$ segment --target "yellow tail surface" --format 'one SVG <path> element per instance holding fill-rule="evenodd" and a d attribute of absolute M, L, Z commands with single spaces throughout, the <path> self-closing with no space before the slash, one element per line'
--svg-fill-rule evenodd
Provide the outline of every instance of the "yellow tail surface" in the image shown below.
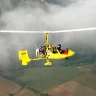
<path fill-rule="evenodd" d="M 19 60 L 22 60 L 22 65 L 27 66 L 25 65 L 29 65 L 28 64 L 31 60 L 28 55 L 28 51 L 26 50 L 22 50 L 24 51 L 19 51 L 18 58 L 19 56 Z"/>

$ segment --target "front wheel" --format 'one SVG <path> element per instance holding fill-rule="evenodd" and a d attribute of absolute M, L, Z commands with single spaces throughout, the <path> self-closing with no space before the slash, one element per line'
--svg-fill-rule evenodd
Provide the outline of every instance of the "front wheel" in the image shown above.
<path fill-rule="evenodd" d="M 64 59 L 68 60 L 70 58 L 67 57 Z"/>
<path fill-rule="evenodd" d="M 51 66 L 53 64 L 51 62 L 47 61 L 48 62 L 44 63 L 44 66 Z"/>

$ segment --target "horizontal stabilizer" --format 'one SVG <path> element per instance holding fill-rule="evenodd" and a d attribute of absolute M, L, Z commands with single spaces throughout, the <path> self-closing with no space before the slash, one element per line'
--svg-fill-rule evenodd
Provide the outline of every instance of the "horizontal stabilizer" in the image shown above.
<path fill-rule="evenodd" d="M 28 64 L 26 61 L 22 60 L 22 64 L 23 66 L 27 66 Z"/>

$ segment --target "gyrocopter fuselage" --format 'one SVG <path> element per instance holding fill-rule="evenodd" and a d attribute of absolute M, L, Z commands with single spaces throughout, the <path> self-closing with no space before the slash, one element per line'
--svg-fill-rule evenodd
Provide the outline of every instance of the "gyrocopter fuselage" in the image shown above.
<path fill-rule="evenodd" d="M 43 65 L 48 66 L 52 65 L 52 62 L 48 61 L 51 59 L 67 59 L 75 54 L 75 52 L 69 49 L 66 49 L 62 50 L 61 48 L 61 44 L 60 44 L 56 47 L 55 48 L 54 44 L 49 44 L 48 41 L 48 34 L 46 31 L 44 34 L 44 44 L 41 46 L 39 47 L 41 48 L 37 48 L 36 51 L 36 58 L 30 58 L 28 55 L 28 51 L 26 50 L 19 51 L 19 60 L 22 60 L 22 65 L 27 65 L 30 61 L 37 60 L 46 59 L 46 63 Z"/>

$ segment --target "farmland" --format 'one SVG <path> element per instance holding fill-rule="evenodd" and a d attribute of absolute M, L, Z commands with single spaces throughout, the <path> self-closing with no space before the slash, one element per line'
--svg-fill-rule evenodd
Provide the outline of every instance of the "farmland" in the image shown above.
<path fill-rule="evenodd" d="M 90 71 L 85 73 L 84 70 L 79 69 L 76 67 L 72 66 L 68 66 L 66 67 L 39 67 L 27 68 L 23 70 L 22 69 L 22 74 L 20 74 L 17 78 L 17 79 L 23 81 L 21 82 L 26 82 L 26 87 L 32 88 L 42 92 L 47 93 L 51 95 L 58 96 L 90 96 L 96 96 L 96 81 L 95 83 L 96 78 L 95 75 L 96 77 L 95 69 L 93 69 Z M 5 96 L 6 94 L 6 96 L 10 93 L 13 93 L 14 95 L 15 96 L 27 96 L 25 95 L 32 96 L 39 96 L 39 94 L 35 94 L 32 90 L 29 90 L 18 85 L 9 80 L 5 79 L 1 77 L 0 78 L 0 86 L 4 86 L 0 88 L 0 90 L 4 90 L 3 89 L 5 90 L 1 92 L 0 95 Z M 10 88 L 8 87 L 9 85 L 10 87 Z"/>
<path fill-rule="evenodd" d="M 35 89 L 39 91 L 44 91 L 54 87 L 58 86 L 58 85 L 68 81 L 76 77 L 82 75 L 80 74 L 84 74 L 84 72 L 79 70 L 75 67 L 69 66 L 71 67 L 52 67 L 48 68 L 44 67 L 38 68 L 30 68 L 23 70 L 22 74 L 18 77 L 18 79 L 24 82 L 26 82 L 27 86 Z"/>
<path fill-rule="evenodd" d="M 96 65 L 95 64 L 91 66 L 90 65 L 86 65 L 82 67 L 84 68 L 81 67 L 81 69 L 79 69 L 87 72 L 85 74 L 81 75 L 80 76 L 73 79 L 67 82 L 65 82 L 65 83 L 58 86 L 50 89 L 47 91 L 46 92 L 52 95 L 57 96 L 96 96 Z M 89 71 L 86 71 L 87 69 Z"/>
<path fill-rule="evenodd" d="M 14 95 L 15 96 L 22 96 L 20 95 L 24 96 L 28 95 L 29 96 L 36 96 L 38 95 L 33 92 L 25 88 L 23 88 L 17 84 L 9 80 L 2 77 L 0 77 L 0 96 L 8 96 L 8 94 L 15 94 Z M 12 96 L 13 96 L 13 95 L 12 95 Z"/>
<path fill-rule="evenodd" d="M 73 80 L 81 84 L 82 85 L 93 89 L 96 90 L 96 73 L 95 75 L 90 72 L 90 73 L 85 74 L 78 77 Z"/>
<path fill-rule="evenodd" d="M 13 93 L 12 94 L 21 88 L 20 86 L 7 79 L 0 77 L 0 96 L 5 96 L 9 94 L 9 93 Z"/>
<path fill-rule="evenodd" d="M 37 95 L 29 90 L 24 88 L 24 89 L 14 95 L 15 96 L 37 96 Z"/>
<path fill-rule="evenodd" d="M 55 96 L 65 96 L 63 95 L 68 96 L 96 96 L 96 91 L 92 89 L 82 85 L 74 81 L 70 81 L 65 83 L 61 85 L 60 85 L 55 88 L 51 89 L 48 91 L 47 92 L 52 95 Z"/>

